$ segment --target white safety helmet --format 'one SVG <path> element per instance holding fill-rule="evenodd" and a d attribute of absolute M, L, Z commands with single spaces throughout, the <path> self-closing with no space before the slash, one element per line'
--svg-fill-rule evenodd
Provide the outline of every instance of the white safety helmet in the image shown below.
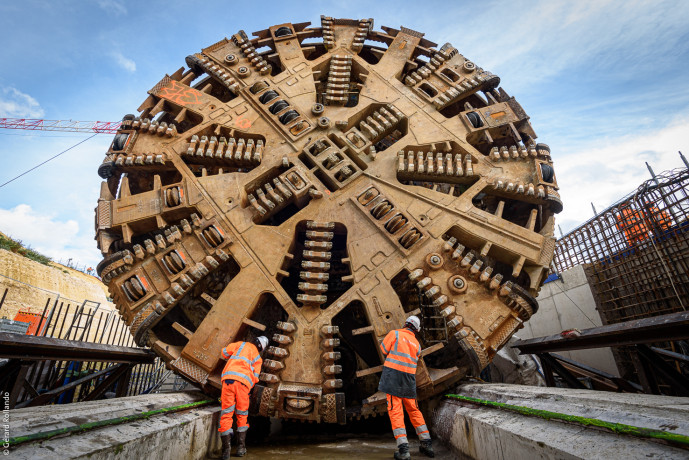
<path fill-rule="evenodd" d="M 420 331 L 420 321 L 418 317 L 416 316 L 410 316 L 406 321 L 405 323 L 405 327 L 409 327 L 410 328 L 416 332 Z"/>
<path fill-rule="evenodd" d="M 261 347 L 261 351 L 266 349 L 269 343 L 269 339 L 268 338 L 264 336 L 260 336 L 259 338 L 258 336 L 258 342 L 260 343 Z"/>

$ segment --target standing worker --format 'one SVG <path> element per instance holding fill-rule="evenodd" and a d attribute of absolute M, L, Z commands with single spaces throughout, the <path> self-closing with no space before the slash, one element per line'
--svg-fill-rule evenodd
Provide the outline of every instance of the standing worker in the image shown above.
<path fill-rule="evenodd" d="M 262 364 L 260 353 L 266 348 L 269 342 L 266 336 L 261 336 L 250 342 L 235 342 L 222 349 L 222 355 L 227 361 L 222 373 L 221 413 L 219 427 L 222 444 L 222 460 L 230 459 L 233 414 L 236 408 L 237 418 L 237 456 L 241 457 L 246 454 L 246 433 L 249 427 L 247 420 L 249 405 L 249 392 L 258 381 Z"/>
<path fill-rule="evenodd" d="M 634 246 L 641 243 L 648 238 L 648 229 L 643 216 L 643 212 L 632 208 L 631 204 L 627 204 L 625 207 L 621 208 L 619 214 L 615 216 L 617 221 L 616 226 L 624 235 L 630 247 Z"/>
<path fill-rule="evenodd" d="M 431 438 L 423 417 L 419 409 L 416 399 L 416 370 L 421 348 L 414 334 L 420 330 L 420 321 L 418 317 L 412 316 L 406 320 L 403 329 L 394 330 L 389 332 L 380 346 L 384 356 L 386 357 L 378 390 L 387 393 L 387 408 L 398 449 L 393 456 L 397 460 L 411 459 L 405 427 L 403 406 L 406 410 L 420 440 L 420 446 L 419 451 L 429 457 L 434 457 Z"/>

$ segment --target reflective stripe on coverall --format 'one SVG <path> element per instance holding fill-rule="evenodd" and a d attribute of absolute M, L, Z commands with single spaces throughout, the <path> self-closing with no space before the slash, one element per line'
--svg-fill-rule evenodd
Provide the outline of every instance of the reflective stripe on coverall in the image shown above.
<path fill-rule="evenodd" d="M 384 366 L 398 371 L 411 374 L 415 374 L 418 360 L 420 353 L 420 346 L 413 333 L 407 329 L 395 330 L 389 332 L 380 346 L 386 358 Z"/>
<path fill-rule="evenodd" d="M 232 428 L 233 414 L 236 410 L 237 416 L 237 432 L 247 431 L 249 427 L 248 420 L 248 411 L 250 403 L 249 395 L 250 389 L 238 381 L 227 380 L 222 382 L 221 405 L 222 408 L 220 418 L 219 431 L 221 435 L 231 435 L 233 432 Z"/>
<path fill-rule="evenodd" d="M 221 413 L 219 430 L 221 435 L 232 434 L 232 416 L 236 409 L 237 415 L 237 428 L 238 432 L 246 431 L 249 427 L 247 422 L 249 405 L 249 392 L 258 380 L 262 364 L 262 360 L 255 345 L 247 342 L 234 342 L 222 350 L 222 356 L 228 359 L 222 373 Z"/>
<path fill-rule="evenodd" d="M 396 397 L 388 394 L 387 397 L 387 405 L 388 413 L 390 418 L 394 436 L 398 445 L 408 443 L 406 433 L 403 406 L 406 410 L 420 440 L 426 440 L 431 439 L 430 434 L 422 414 L 419 409 L 417 401 L 414 399 Z"/>

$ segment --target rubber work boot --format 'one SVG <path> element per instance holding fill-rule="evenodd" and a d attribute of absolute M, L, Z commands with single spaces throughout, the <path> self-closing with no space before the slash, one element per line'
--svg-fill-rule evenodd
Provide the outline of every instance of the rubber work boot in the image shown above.
<path fill-rule="evenodd" d="M 409 451 L 409 444 L 407 443 L 403 443 L 398 446 L 398 452 L 395 452 L 394 457 L 395 460 L 407 460 L 411 459 L 411 457 Z"/>
<path fill-rule="evenodd" d="M 434 458 L 435 455 L 432 446 L 432 442 L 429 438 L 428 440 L 422 440 L 420 441 L 419 452 L 427 456 L 427 457 Z"/>
<path fill-rule="evenodd" d="M 229 434 L 225 435 L 221 435 L 222 451 L 222 460 L 226 460 L 230 459 L 231 451 L 231 436 L 232 435 Z"/>
<path fill-rule="evenodd" d="M 237 447 L 236 456 L 241 457 L 245 456 L 247 451 L 245 441 L 246 443 L 246 437 L 247 431 L 242 431 L 244 432 L 238 432 L 237 435 Z"/>

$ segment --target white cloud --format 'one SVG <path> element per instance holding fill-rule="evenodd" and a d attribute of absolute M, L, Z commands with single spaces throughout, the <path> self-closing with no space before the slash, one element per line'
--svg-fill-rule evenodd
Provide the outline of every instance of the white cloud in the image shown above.
<path fill-rule="evenodd" d="M 127 9 L 121 1 L 117 0 L 98 0 L 98 5 L 104 10 L 108 13 L 115 16 L 119 16 L 123 15 L 127 13 Z"/>
<path fill-rule="evenodd" d="M 60 220 L 53 215 L 42 214 L 35 211 L 28 204 L 20 204 L 11 209 L 0 209 L 0 231 L 17 240 L 21 240 L 24 244 L 56 261 L 61 260 L 66 261 L 71 258 L 75 264 L 95 266 L 100 260 L 100 254 L 93 239 L 93 235 L 82 235 L 77 221 L 72 219 L 64 221 Z"/>
<path fill-rule="evenodd" d="M 44 111 L 36 99 L 12 87 L 2 88 L 0 95 L 0 117 L 19 118 L 40 118 L 44 116 Z"/>
<path fill-rule="evenodd" d="M 136 72 L 136 63 L 132 60 L 126 57 L 120 52 L 113 52 L 113 56 L 117 64 L 124 69 L 129 72 Z"/>
<path fill-rule="evenodd" d="M 684 166 L 677 151 L 682 151 L 686 154 L 689 149 L 687 134 L 689 130 L 689 117 L 683 117 L 675 120 L 659 130 L 641 134 L 625 136 L 603 142 L 599 140 L 580 146 L 579 150 L 562 157 L 554 156 L 556 174 L 564 207 L 563 212 L 556 217 L 565 232 L 581 224 L 593 216 L 591 201 L 599 212 L 635 190 L 642 183 L 650 178 L 650 174 L 646 167 L 645 161 L 658 173 Z"/>
<path fill-rule="evenodd" d="M 659 68 L 669 67 L 676 58 L 676 49 L 681 48 L 686 29 L 686 19 L 689 14 L 689 2 L 626 0 L 584 0 L 573 2 L 566 0 L 491 2 L 466 18 L 466 27 L 447 26 L 432 35 L 450 40 L 460 51 L 479 65 L 508 79 L 510 90 L 531 87 L 537 82 L 579 65 L 586 65 L 592 74 L 600 74 L 603 78 L 618 74 L 622 71 L 657 72 Z M 481 30 L 485 33 L 467 33 L 467 30 Z M 495 22 L 500 17 L 511 20 Z"/>

